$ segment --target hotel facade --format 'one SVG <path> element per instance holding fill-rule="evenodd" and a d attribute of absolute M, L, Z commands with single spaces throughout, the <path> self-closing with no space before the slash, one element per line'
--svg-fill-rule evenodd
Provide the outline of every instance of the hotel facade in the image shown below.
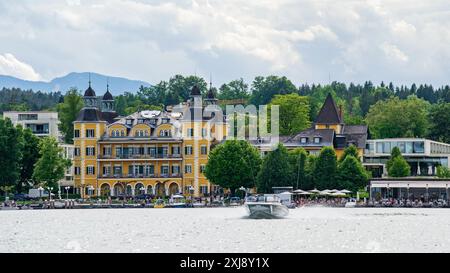
<path fill-rule="evenodd" d="M 94 90 L 89 86 L 83 97 L 85 104 L 74 124 L 74 156 L 75 186 L 82 197 L 91 196 L 133 196 L 143 194 L 148 194 L 160 197 L 182 194 L 197 197 L 217 194 L 220 189 L 209 182 L 203 174 L 211 147 L 225 138 L 227 130 L 225 120 L 211 89 L 204 100 L 198 87 L 194 86 L 191 91 L 190 99 L 185 103 L 176 106 L 164 111 L 145 111 L 137 112 L 125 117 L 119 117 L 114 110 L 114 99 L 108 89 L 99 103 Z"/>

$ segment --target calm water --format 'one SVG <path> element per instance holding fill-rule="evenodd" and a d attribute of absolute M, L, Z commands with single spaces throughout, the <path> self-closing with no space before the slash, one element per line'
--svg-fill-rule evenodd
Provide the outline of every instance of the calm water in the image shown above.
<path fill-rule="evenodd" d="M 185 209 L 131 209 L 0 211 L 0 252 L 423 252 L 450 252 L 450 209 L 359 208 L 305 208 L 290 210 L 290 215 L 286 219 L 268 220 L 260 220 L 246 219 L 244 207 L 235 208 Z"/>

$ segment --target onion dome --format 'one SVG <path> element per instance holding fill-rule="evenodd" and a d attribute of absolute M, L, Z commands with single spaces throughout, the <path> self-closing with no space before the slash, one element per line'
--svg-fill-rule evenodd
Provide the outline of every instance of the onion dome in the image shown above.
<path fill-rule="evenodd" d="M 112 95 L 109 91 L 108 89 L 105 94 L 103 96 L 102 100 L 114 100 Z"/>
<path fill-rule="evenodd" d="M 191 90 L 191 96 L 200 96 L 201 94 L 201 92 L 198 86 L 196 85 L 195 84 Z"/>

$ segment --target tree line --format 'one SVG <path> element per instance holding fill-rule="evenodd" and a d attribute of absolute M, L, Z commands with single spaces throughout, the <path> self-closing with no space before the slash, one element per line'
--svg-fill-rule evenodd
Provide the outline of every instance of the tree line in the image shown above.
<path fill-rule="evenodd" d="M 271 76 L 264 77 L 258 76 L 249 84 L 241 78 L 224 84 L 217 88 L 213 87 L 213 91 L 218 99 L 224 102 L 237 100 L 246 104 L 264 105 L 269 104 L 279 104 L 282 117 L 280 130 L 283 135 L 291 135 L 306 127 L 314 121 L 327 95 L 331 92 L 337 104 L 344 109 L 344 122 L 349 125 L 356 124 L 367 124 L 374 138 L 403 137 L 427 137 L 436 141 L 450 142 L 450 89 L 448 85 L 436 88 L 431 85 L 394 86 L 392 82 L 388 84 L 382 83 L 375 85 L 369 81 L 361 84 L 333 82 L 325 85 L 317 84 L 303 84 L 297 87 L 287 77 Z M 115 97 L 115 107 L 119 115 L 128 115 L 140 110 L 163 110 L 164 106 L 177 104 L 188 99 L 192 86 L 197 85 L 205 97 L 208 91 L 208 84 L 205 79 L 197 76 L 189 76 L 175 75 L 166 81 L 162 81 L 150 87 L 142 87 L 135 93 L 127 92 Z M 80 90 L 72 89 L 63 96 L 59 93 L 45 93 L 4 88 L 0 93 L 0 111 L 11 110 L 26 110 L 59 109 L 60 115 L 64 115 L 70 109 L 78 110 L 82 104 L 82 99 L 74 99 L 74 94 L 82 95 Z M 62 130 L 67 142 L 71 142 L 72 127 L 70 123 L 75 119 L 75 115 L 71 112 L 65 120 Z M 66 102 L 66 96 L 71 97 L 72 102 Z M 299 102 L 297 107 L 291 100 Z"/>
<path fill-rule="evenodd" d="M 261 157 L 257 149 L 245 141 L 230 140 L 218 145 L 210 152 L 208 162 L 205 169 L 205 175 L 211 182 L 224 188 L 230 189 L 233 195 L 238 188 L 257 188 L 258 193 L 271 193 L 273 187 L 291 186 L 295 189 L 309 190 L 316 189 L 321 190 L 330 189 L 349 190 L 353 192 L 362 190 L 367 186 L 371 173 L 365 170 L 357 148 L 352 145 L 345 149 L 342 156 L 338 157 L 333 147 L 323 147 L 317 155 L 307 153 L 303 148 L 288 150 L 281 143 L 272 151 Z M 388 177 L 405 177 L 410 175 L 410 166 L 403 157 L 400 150 L 396 147 L 387 163 Z M 441 173 L 450 173 L 447 168 L 439 168 Z"/>
<path fill-rule="evenodd" d="M 64 158 L 62 148 L 58 146 L 57 140 L 51 137 L 47 137 L 41 139 L 32 134 L 31 129 L 25 129 L 20 125 L 14 126 L 8 118 L 4 119 L 0 117 L 0 190 L 4 192 L 16 192 L 20 193 L 39 185 L 46 188 L 51 187 L 58 189 L 58 181 L 64 177 L 65 171 L 71 164 L 70 160 Z"/>

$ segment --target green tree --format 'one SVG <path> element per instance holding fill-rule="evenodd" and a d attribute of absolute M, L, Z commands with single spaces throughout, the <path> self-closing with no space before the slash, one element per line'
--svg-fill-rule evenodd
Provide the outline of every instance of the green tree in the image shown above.
<path fill-rule="evenodd" d="M 302 188 L 300 189 L 306 190 L 310 190 L 316 187 L 316 179 L 315 170 L 318 157 L 314 155 L 308 155 L 305 170 L 305 183 L 302 183 Z"/>
<path fill-rule="evenodd" d="M 20 169 L 20 178 L 16 189 L 19 193 L 23 191 L 23 187 L 29 186 L 31 182 L 35 164 L 39 158 L 39 138 L 32 133 L 30 129 L 24 129 L 23 130 L 21 126 L 17 126 L 21 131 L 23 142 L 21 151 L 22 155 L 21 159 L 19 163 Z"/>
<path fill-rule="evenodd" d="M 250 103 L 257 105 L 265 105 L 269 103 L 275 95 L 279 94 L 283 95 L 285 94 L 296 93 L 297 89 L 293 83 L 285 77 L 272 76 L 264 77 L 258 76 L 260 77 L 256 77 L 252 84 L 252 94 L 250 99 Z"/>
<path fill-rule="evenodd" d="M 288 153 L 286 148 L 280 143 L 276 148 L 276 149 L 270 152 L 264 157 L 261 169 L 258 175 L 258 182 L 257 184 L 258 192 L 264 193 L 268 193 L 272 192 L 272 187 L 283 186 L 287 186 L 292 185 L 291 174 L 291 167 L 289 164 Z"/>
<path fill-rule="evenodd" d="M 234 196 L 236 190 L 242 186 L 246 188 L 252 188 L 256 186 L 256 177 L 261 165 L 261 159 L 257 149 L 246 141 L 242 140 L 229 140 L 216 146 L 210 152 L 208 161 L 204 173 L 207 179 L 213 183 L 224 188 L 229 188 Z"/>
<path fill-rule="evenodd" d="M 391 166 L 388 170 L 388 173 L 390 177 L 406 177 L 410 175 L 410 166 L 402 156 L 398 157 L 395 157 L 392 161 Z"/>
<path fill-rule="evenodd" d="M 428 117 L 428 113 L 429 103 L 414 96 L 410 96 L 405 100 L 401 100 L 396 97 L 383 101 L 379 101 L 369 109 L 366 119 L 367 123 L 371 129 L 372 136 L 376 138 L 414 137 L 425 137 L 429 126 Z"/>
<path fill-rule="evenodd" d="M 357 147 L 354 145 L 350 145 L 349 147 L 345 148 L 344 152 L 340 159 L 339 158 L 339 162 L 343 162 L 345 160 L 347 156 L 352 156 L 356 158 L 356 159 L 360 161 L 361 160 Z"/>
<path fill-rule="evenodd" d="M 317 188 L 323 190 L 327 188 L 332 188 L 336 187 L 337 161 L 335 150 L 331 147 L 323 147 L 318 157 L 314 171 L 315 175 L 315 180 Z"/>
<path fill-rule="evenodd" d="M 288 151 L 289 165 L 290 163 L 292 181 L 291 185 L 296 189 L 303 189 L 307 184 L 307 166 L 308 156 L 306 152 L 303 148 L 296 148 L 296 149 Z"/>
<path fill-rule="evenodd" d="M 270 106 L 275 105 L 279 105 L 279 118 L 280 134 L 285 135 L 292 135 L 301 131 L 307 128 L 309 128 L 310 124 L 309 111 L 310 113 L 309 102 L 308 97 L 300 96 L 295 93 L 284 95 L 276 95 L 271 101 Z"/>
<path fill-rule="evenodd" d="M 432 106 L 430 112 L 429 116 L 430 124 L 429 133 L 429 137 L 434 140 L 443 142 L 450 143 L 450 103 L 441 102 L 441 103 Z"/>
<path fill-rule="evenodd" d="M 33 173 L 33 179 L 37 182 L 47 187 L 52 187 L 56 190 L 58 187 L 58 181 L 64 177 L 65 171 L 71 165 L 71 161 L 63 157 L 63 149 L 58 146 L 58 142 L 52 137 L 46 137 L 41 140 L 39 146 L 39 151 L 40 157 L 35 166 Z"/>
<path fill-rule="evenodd" d="M 338 188 L 343 189 L 345 188 L 354 192 L 363 187 L 367 186 L 369 176 L 367 172 L 362 165 L 361 161 L 356 158 L 352 155 L 347 155 L 344 159 L 339 165 L 338 167 L 337 180 L 337 184 Z"/>
<path fill-rule="evenodd" d="M 18 128 L 14 127 L 10 119 L 6 118 L 7 119 L 0 119 L 0 186 L 11 186 L 15 187 L 20 177 L 20 163 L 22 159 L 22 153 L 23 139 L 20 131 Z"/>
<path fill-rule="evenodd" d="M 244 99 L 249 98 L 250 95 L 248 89 L 248 83 L 247 85 L 241 77 L 240 79 L 236 80 L 234 80 L 226 84 L 223 84 L 219 89 L 219 91 L 218 98 L 222 100 Z"/>
<path fill-rule="evenodd" d="M 438 166 L 437 169 L 437 176 L 440 178 L 450 178 L 450 169 L 447 167 L 442 166 Z"/>
<path fill-rule="evenodd" d="M 65 143 L 73 143 L 73 139 L 74 135 L 73 134 L 74 128 L 73 123 L 76 119 L 80 111 L 83 107 L 83 102 L 82 98 L 77 89 L 73 88 L 68 91 L 64 97 L 64 102 L 59 104 L 57 108 L 60 122 L 58 126 L 64 137 Z"/>
<path fill-rule="evenodd" d="M 410 166 L 407 162 L 403 157 L 399 148 L 398 147 L 394 147 L 391 152 L 391 156 L 386 165 L 389 177 L 405 177 L 410 175 Z"/>

